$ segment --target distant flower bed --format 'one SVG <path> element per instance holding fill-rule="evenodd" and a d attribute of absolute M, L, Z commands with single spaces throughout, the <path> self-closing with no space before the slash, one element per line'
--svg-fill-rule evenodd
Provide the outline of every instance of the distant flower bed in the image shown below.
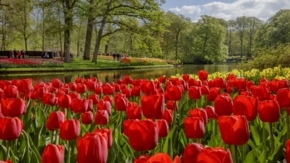
<path fill-rule="evenodd" d="M 63 62 L 58 60 L 50 59 L 31 59 L 33 58 L 27 59 L 17 59 L 1 58 L 0 61 L 0 68 L 22 68 L 39 67 L 63 67 Z"/>
<path fill-rule="evenodd" d="M 125 64 L 132 65 L 152 65 L 159 64 L 157 65 L 163 64 L 167 64 L 166 61 L 160 59 L 152 58 L 134 58 L 128 57 L 130 58 L 122 58 L 120 62 Z"/>

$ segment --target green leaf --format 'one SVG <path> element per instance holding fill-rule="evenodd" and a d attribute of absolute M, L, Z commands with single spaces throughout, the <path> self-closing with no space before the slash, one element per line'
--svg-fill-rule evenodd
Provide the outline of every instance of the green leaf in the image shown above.
<path fill-rule="evenodd" d="M 258 159 L 259 163 L 265 163 L 266 161 L 266 151 L 264 150 L 261 155 L 260 155 Z"/>
<path fill-rule="evenodd" d="M 254 149 L 248 153 L 245 160 L 244 159 L 244 163 L 254 163 L 255 161 L 255 155 L 254 150 L 256 149 Z"/>
<path fill-rule="evenodd" d="M 261 144 L 260 137 L 260 136 L 255 126 L 251 125 L 250 124 L 251 137 L 252 135 L 255 145 L 260 145 Z"/>

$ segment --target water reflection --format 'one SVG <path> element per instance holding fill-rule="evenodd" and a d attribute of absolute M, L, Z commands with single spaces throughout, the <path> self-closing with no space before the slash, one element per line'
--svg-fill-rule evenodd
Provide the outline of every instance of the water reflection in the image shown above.
<path fill-rule="evenodd" d="M 79 72 L 71 72 L 49 73 L 41 73 L 29 74 L 21 75 L 23 74 L 4 75 L 0 75 L 0 79 L 4 79 L 8 80 L 13 79 L 28 78 L 32 78 L 36 81 L 40 81 L 47 82 L 54 78 L 57 78 L 61 80 L 66 83 L 73 81 L 78 77 L 86 78 L 95 77 L 103 82 L 114 82 L 118 79 L 122 79 L 124 76 L 129 75 L 134 79 L 154 79 L 164 75 L 168 77 L 177 74 L 197 74 L 198 71 L 204 69 L 210 73 L 217 72 L 226 72 L 230 71 L 235 68 L 236 68 L 236 64 L 222 64 L 220 65 L 184 65 L 178 68 L 163 68 L 153 69 L 131 70 L 115 70 L 111 71 L 105 70 L 101 71 Z"/>

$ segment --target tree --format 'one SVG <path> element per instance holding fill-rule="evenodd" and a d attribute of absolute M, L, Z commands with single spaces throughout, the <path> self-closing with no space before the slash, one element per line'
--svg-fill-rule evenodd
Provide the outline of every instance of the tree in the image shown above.
<path fill-rule="evenodd" d="M 290 42 L 290 27 L 289 23 L 290 17 L 290 10 L 288 9 L 284 9 L 286 10 L 281 10 L 279 11 L 274 15 L 258 30 L 256 40 L 257 44 L 257 48 L 268 46 L 269 47 L 277 47 L 280 43 L 285 44 L 289 44 Z"/>
<path fill-rule="evenodd" d="M 243 57 L 243 53 L 244 53 L 243 49 L 243 45 L 245 33 L 248 26 L 248 22 L 246 17 L 244 16 L 240 17 L 237 17 L 236 20 L 236 29 L 239 35 L 240 43 L 240 56 Z"/>
<path fill-rule="evenodd" d="M 190 21 L 190 19 L 185 17 L 186 16 L 181 15 L 177 15 L 171 12 L 168 12 L 167 14 L 169 19 L 171 23 L 169 27 L 169 30 L 174 37 L 175 43 L 174 48 L 175 46 L 175 60 L 179 59 L 178 58 L 178 50 L 180 34 L 185 28 L 186 30 L 187 25 Z"/>
<path fill-rule="evenodd" d="M 254 38 L 255 34 L 257 31 L 261 26 L 262 24 L 263 26 L 263 22 L 259 19 L 255 17 L 250 17 L 246 18 L 248 19 L 248 26 L 249 24 L 248 29 L 249 41 L 248 41 L 249 43 L 248 48 L 249 46 L 247 54 L 250 56 L 252 55 L 252 50 Z"/>

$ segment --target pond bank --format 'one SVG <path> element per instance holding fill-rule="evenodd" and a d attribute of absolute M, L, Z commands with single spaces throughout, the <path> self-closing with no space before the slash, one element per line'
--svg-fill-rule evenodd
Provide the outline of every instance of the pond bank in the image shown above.
<path fill-rule="evenodd" d="M 105 70 L 103 71 L 116 70 L 128 70 L 147 69 L 166 68 L 172 68 L 175 66 L 173 65 L 154 65 L 150 66 L 135 66 L 117 67 L 109 67 L 91 68 L 1 68 L 0 70 L 0 74 L 10 74 L 35 73 L 43 73 L 60 72 L 77 72 L 96 71 L 100 71 Z"/>

